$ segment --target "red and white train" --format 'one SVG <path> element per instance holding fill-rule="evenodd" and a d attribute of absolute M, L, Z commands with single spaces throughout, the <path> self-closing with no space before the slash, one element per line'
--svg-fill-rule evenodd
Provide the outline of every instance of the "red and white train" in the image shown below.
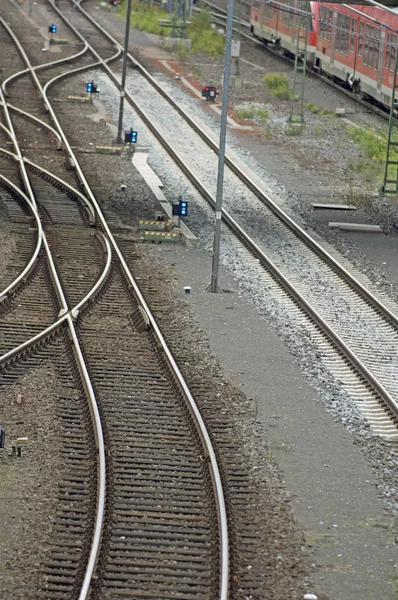
<path fill-rule="evenodd" d="M 294 55 L 297 48 L 297 35 L 305 36 L 305 29 L 299 29 L 299 16 L 304 10 L 311 15 L 307 38 L 307 63 L 313 68 L 343 83 L 353 91 L 369 97 L 386 106 L 390 106 L 398 41 L 398 0 L 396 8 L 385 9 L 381 7 L 359 4 L 353 5 L 314 1 L 290 0 L 252 0 L 250 23 L 252 34 L 267 44 L 272 44 Z"/>

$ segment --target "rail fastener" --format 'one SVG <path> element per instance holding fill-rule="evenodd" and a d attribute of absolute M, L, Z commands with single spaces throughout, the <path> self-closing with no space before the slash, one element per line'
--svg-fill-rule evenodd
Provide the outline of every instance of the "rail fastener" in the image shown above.
<path fill-rule="evenodd" d="M 104 146 L 100 145 L 95 147 L 96 153 L 108 154 L 113 155 L 121 155 L 123 150 L 122 147 L 112 146 Z"/>
<path fill-rule="evenodd" d="M 164 221 L 154 220 L 156 221 L 139 220 L 139 225 L 138 227 L 139 231 L 164 231 L 162 232 L 172 231 L 174 227 L 172 220 Z"/>
<path fill-rule="evenodd" d="M 169 243 L 178 243 L 180 240 L 180 232 L 175 232 L 147 231 L 143 231 L 143 237 L 141 237 L 141 241 L 145 243 L 146 242 L 158 243 L 158 244 L 166 242 Z"/>

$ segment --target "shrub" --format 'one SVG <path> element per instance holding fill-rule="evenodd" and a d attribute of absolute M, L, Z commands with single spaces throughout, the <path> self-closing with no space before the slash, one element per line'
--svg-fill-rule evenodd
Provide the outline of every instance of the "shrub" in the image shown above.
<path fill-rule="evenodd" d="M 170 28 L 161 27 L 158 22 L 161 19 L 170 19 L 170 15 L 166 12 L 154 6 L 144 5 L 135 1 L 131 14 L 131 21 L 130 19 L 131 26 L 137 29 L 162 36 L 167 36 L 170 32 Z"/>
<path fill-rule="evenodd" d="M 211 17 L 207 11 L 201 11 L 199 14 L 192 17 L 191 22 L 187 29 L 187 35 L 192 41 L 192 53 L 195 54 L 202 52 L 215 58 L 222 56 L 224 54 L 225 46 L 225 37 L 211 28 Z"/>
<path fill-rule="evenodd" d="M 215 58 L 223 55 L 225 47 L 225 37 L 211 28 L 211 18 L 207 11 L 202 11 L 197 15 L 193 16 L 191 20 L 191 24 L 187 26 L 187 37 L 192 40 L 191 54 L 195 54 L 202 52 Z M 170 27 L 163 27 L 157 22 L 161 19 L 172 21 L 173 15 L 166 12 L 157 7 L 135 1 L 131 16 L 131 25 L 137 29 L 163 36 L 169 36 L 171 31 Z M 181 51 L 180 56 L 185 59 L 186 54 Z M 126 9 L 124 1 L 124 14 Z"/>
<path fill-rule="evenodd" d="M 289 87 L 289 80 L 287 76 L 288 75 L 276 73 L 274 74 L 265 75 L 262 80 L 265 86 L 270 92 L 272 96 L 282 100 L 291 100 L 293 96 L 292 92 Z"/>

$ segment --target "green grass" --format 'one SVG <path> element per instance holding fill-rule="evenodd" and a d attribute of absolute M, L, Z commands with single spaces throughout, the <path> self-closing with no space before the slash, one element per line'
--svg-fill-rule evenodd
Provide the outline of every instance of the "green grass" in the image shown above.
<path fill-rule="evenodd" d="M 239 107 L 239 106 L 234 109 L 238 117 L 245 119 L 255 119 L 259 120 L 264 121 L 268 120 L 269 114 L 267 110 L 263 107 L 259 106 L 254 103 L 248 104 L 250 105 Z"/>
<path fill-rule="evenodd" d="M 284 134 L 288 136 L 294 137 L 302 135 L 306 127 L 305 124 L 297 123 L 298 124 L 291 123 L 290 124 L 286 124 L 284 128 Z"/>
<path fill-rule="evenodd" d="M 187 26 L 187 38 L 192 41 L 192 47 L 190 51 L 180 50 L 180 57 L 185 58 L 190 54 L 197 54 L 202 52 L 214 58 L 220 57 L 224 54 L 225 42 L 225 37 L 211 28 L 211 17 L 206 11 L 202 11 L 199 15 L 195 15 L 190 18 L 191 24 Z M 133 5 L 131 16 L 131 26 L 137 29 L 169 38 L 172 28 L 159 25 L 159 19 L 172 21 L 173 15 L 161 10 L 157 7 L 135 1 Z M 123 1 L 121 11 L 125 16 L 126 12 L 126 0 Z"/>
<path fill-rule="evenodd" d="M 384 174 L 387 144 L 387 129 L 375 128 L 366 129 L 359 127 L 351 127 L 348 132 L 353 142 L 357 144 L 362 154 L 363 155 L 350 166 L 357 171 L 365 182 L 370 183 L 382 178 Z M 393 151 L 390 155 L 390 159 L 394 160 L 398 160 L 398 151 Z M 396 171 L 394 167 L 391 168 L 391 178 L 396 177 Z"/>
<path fill-rule="evenodd" d="M 364 156 L 378 163 L 384 163 L 386 157 L 387 137 L 387 133 L 381 129 L 377 130 L 373 128 L 369 129 L 365 129 L 360 127 L 353 127 L 349 129 L 349 134 L 351 138 L 358 146 Z"/>
<path fill-rule="evenodd" d="M 265 75 L 262 80 L 265 86 L 273 97 L 283 100 L 291 100 L 293 96 L 292 92 L 289 87 L 290 85 L 288 77 L 284 74 L 275 73 L 273 74 Z"/>

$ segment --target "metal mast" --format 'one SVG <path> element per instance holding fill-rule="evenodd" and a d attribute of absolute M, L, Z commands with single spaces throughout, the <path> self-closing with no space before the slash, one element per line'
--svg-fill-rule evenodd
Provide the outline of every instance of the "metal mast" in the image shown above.
<path fill-rule="evenodd" d="M 172 27 L 170 37 L 173 38 L 179 38 L 186 39 L 187 19 L 187 0 L 173 0 L 173 10 Z"/>
<path fill-rule="evenodd" d="M 310 17 L 311 13 L 306 10 L 310 7 L 307 0 L 304 9 L 298 8 L 297 33 L 297 39 L 295 56 L 294 71 L 293 91 L 290 115 L 288 119 L 290 123 L 304 123 L 304 97 L 306 72 L 307 54 L 308 34 Z"/>
<path fill-rule="evenodd" d="M 398 48 L 395 47 L 396 55 L 394 74 L 394 79 L 392 89 L 388 136 L 386 156 L 385 170 L 383 184 L 380 191 L 383 193 L 398 193 L 398 154 L 397 150 L 398 142 L 398 123 L 394 118 L 394 114 L 397 114 L 398 108 L 398 102 L 396 96 L 397 87 L 398 55 Z"/>

